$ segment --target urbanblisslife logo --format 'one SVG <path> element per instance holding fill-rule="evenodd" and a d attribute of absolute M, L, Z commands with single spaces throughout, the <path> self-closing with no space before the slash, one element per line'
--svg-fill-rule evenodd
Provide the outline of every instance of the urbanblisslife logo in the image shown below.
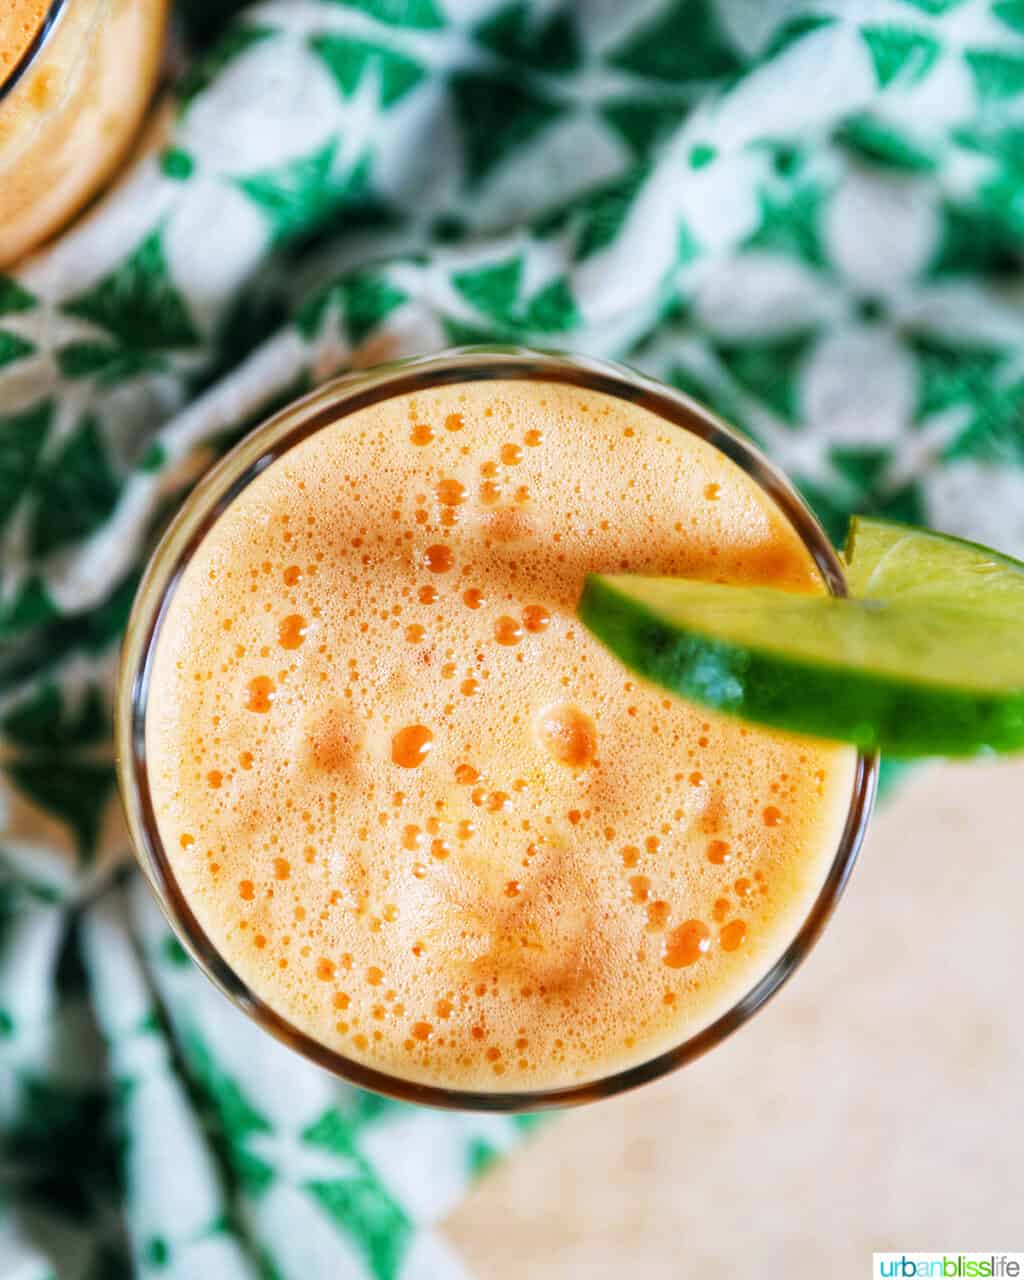
<path fill-rule="evenodd" d="M 902 1253 L 873 1253 L 873 1278 L 884 1280 L 917 1280 L 934 1277 L 952 1280 L 966 1280 L 970 1278 L 1009 1278 L 1024 1277 L 1024 1253 L 950 1253 L 928 1252 Z"/>

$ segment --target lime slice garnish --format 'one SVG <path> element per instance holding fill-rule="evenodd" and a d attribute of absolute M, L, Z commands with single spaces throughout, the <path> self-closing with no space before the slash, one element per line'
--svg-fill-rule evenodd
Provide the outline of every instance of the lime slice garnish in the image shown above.
<path fill-rule="evenodd" d="M 683 697 L 752 722 L 904 756 L 969 755 L 986 750 L 1005 752 L 1024 749 L 1024 564 L 972 543 L 910 527 L 860 518 L 852 521 L 845 554 L 850 598 L 800 595 L 775 589 L 628 575 L 593 575 L 588 579 L 577 611 L 590 631 L 637 673 Z"/>

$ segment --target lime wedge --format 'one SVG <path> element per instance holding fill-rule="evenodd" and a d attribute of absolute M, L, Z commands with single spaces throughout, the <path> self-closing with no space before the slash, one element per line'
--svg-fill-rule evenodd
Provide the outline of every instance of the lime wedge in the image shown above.
<path fill-rule="evenodd" d="M 748 721 L 903 756 L 960 755 L 1024 749 L 1024 564 L 960 539 L 860 517 L 852 521 L 845 554 L 851 598 L 798 595 L 770 588 L 733 586 L 690 580 L 619 575 L 589 576 L 577 610 L 590 631 L 638 674 L 684 697 Z"/>

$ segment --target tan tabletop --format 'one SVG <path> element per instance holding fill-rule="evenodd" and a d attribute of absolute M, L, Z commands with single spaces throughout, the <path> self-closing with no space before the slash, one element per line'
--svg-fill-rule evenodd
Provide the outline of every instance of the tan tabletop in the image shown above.
<path fill-rule="evenodd" d="M 480 1280 L 726 1277 L 853 1280 L 870 1275 L 872 1250 L 1024 1250 L 1024 884 L 1024 763 L 940 766 L 920 770 L 877 816 L 846 897 L 815 951 L 775 1000 L 729 1041 L 695 1064 L 629 1096 L 563 1114 L 485 1180 L 449 1220 L 448 1233 Z"/>

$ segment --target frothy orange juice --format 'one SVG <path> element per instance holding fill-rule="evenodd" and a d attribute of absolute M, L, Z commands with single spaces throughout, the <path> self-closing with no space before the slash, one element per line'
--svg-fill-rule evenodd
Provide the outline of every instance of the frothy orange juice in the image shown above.
<path fill-rule="evenodd" d="M 803 541 L 756 483 L 715 448 L 634 403 L 557 382 L 495 379 L 433 388 L 359 409 L 297 443 L 244 488 L 205 536 L 174 591 L 155 651 L 145 726 L 147 766 L 159 831 L 177 881 L 207 936 L 241 978 L 281 1015 L 334 1051 L 404 1079 L 471 1090 L 540 1090 L 594 1080 L 653 1057 L 710 1023 L 770 969 L 805 918 L 832 864 L 851 797 L 854 750 L 752 728 L 669 697 L 631 675 L 584 631 L 573 613 L 587 571 L 631 571 L 825 590 Z"/>
<path fill-rule="evenodd" d="M 0 86 L 6 80 L 41 30 L 51 5 L 51 0 L 5 0 L 5 4 L 0 9 Z"/>
<path fill-rule="evenodd" d="M 50 0 L 0 0 L 0 268 L 10 265 L 65 224 L 112 173 L 136 134 L 160 66 L 168 0 L 66 0 L 58 16 Z M 22 63 L 50 17 L 55 19 L 45 41 L 25 67 Z"/>

